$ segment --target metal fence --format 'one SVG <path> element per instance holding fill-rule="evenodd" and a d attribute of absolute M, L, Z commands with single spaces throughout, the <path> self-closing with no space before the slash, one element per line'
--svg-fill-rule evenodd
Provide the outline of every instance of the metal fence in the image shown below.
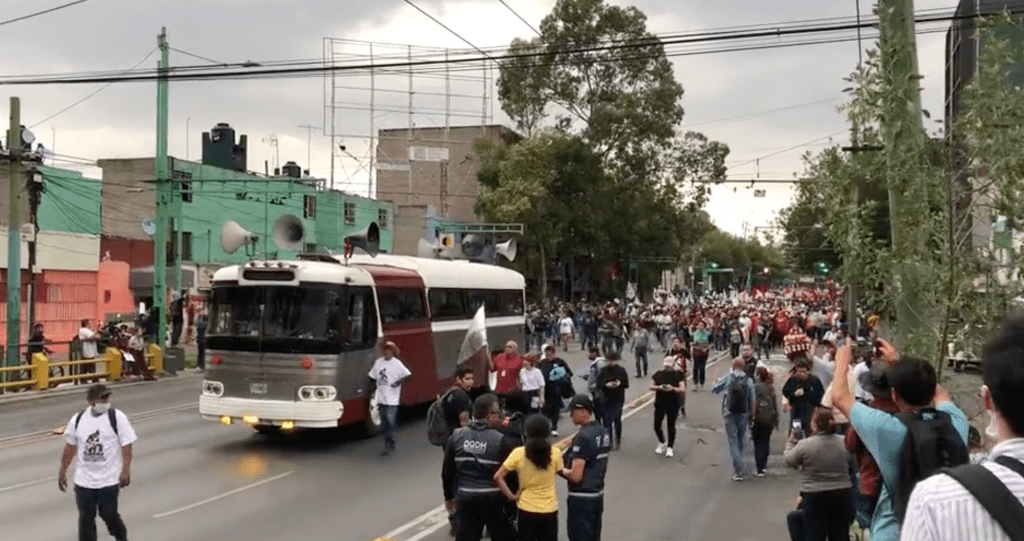
<path fill-rule="evenodd" d="M 37 352 L 18 356 L 23 359 L 21 365 L 0 367 L 0 393 L 13 391 L 36 390 L 45 390 L 67 382 L 79 383 L 99 380 L 118 381 L 123 380 L 132 364 L 124 358 L 120 349 L 108 346 L 101 355 L 93 359 L 83 359 L 80 342 L 68 342 L 68 354 L 50 356 L 46 353 Z M 154 343 L 148 345 L 143 354 L 143 359 L 135 359 L 135 362 L 144 362 L 151 373 L 160 374 L 164 369 L 163 350 Z"/>

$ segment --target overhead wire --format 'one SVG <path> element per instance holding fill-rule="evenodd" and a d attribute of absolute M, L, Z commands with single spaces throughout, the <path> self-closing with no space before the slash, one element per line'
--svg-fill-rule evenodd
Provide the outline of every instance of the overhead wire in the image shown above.
<path fill-rule="evenodd" d="M 530 23 L 524 18 L 504 0 L 497 0 L 522 22 L 528 27 L 535 33 L 539 36 L 542 36 L 541 32 Z"/>
<path fill-rule="evenodd" d="M 52 119 L 86 101 L 113 85 L 114 83 L 110 82 L 77 101 L 41 120 L 31 125 L 30 128 L 36 127 Z M 141 60 L 123 73 L 129 73 L 148 60 L 159 48 L 154 48 Z"/>
<path fill-rule="evenodd" d="M 0 26 L 2 26 L 29 19 L 50 13 L 87 2 L 88 0 L 74 0 L 74 1 L 51 8 L 26 15 L 3 21 L 0 21 Z"/>
<path fill-rule="evenodd" d="M 666 46 L 756 39 L 760 38 L 777 39 L 788 36 L 855 31 L 859 28 L 873 28 L 874 22 L 849 23 L 814 26 L 800 26 L 739 32 L 689 34 L 682 37 L 667 39 L 655 35 L 650 38 L 554 50 L 548 50 L 525 53 L 510 53 L 494 56 L 474 46 L 484 57 L 472 56 L 446 59 L 442 58 L 382 63 L 357 63 L 323 66 L 249 69 L 241 72 L 233 68 L 226 71 L 217 69 L 191 73 L 182 73 L 173 67 L 165 78 L 173 80 L 245 79 L 307 77 L 330 72 L 353 72 L 392 68 L 441 67 L 445 65 L 476 64 L 490 60 L 495 62 L 517 59 L 539 59 L 569 53 L 581 53 Z M 31 84 L 75 84 L 105 82 L 136 82 L 158 80 L 159 74 L 146 74 L 135 76 L 111 76 L 97 75 L 55 77 L 47 76 L 34 78 L 14 77 L 0 78 L 0 84 L 14 85 Z M 919 24 L 945 22 L 973 17 L 974 16 L 942 15 L 916 17 Z M 855 41 L 857 36 L 833 41 Z M 775 48 L 763 44 L 759 49 Z M 1022 13 L 1023 8 L 1010 13 Z"/>

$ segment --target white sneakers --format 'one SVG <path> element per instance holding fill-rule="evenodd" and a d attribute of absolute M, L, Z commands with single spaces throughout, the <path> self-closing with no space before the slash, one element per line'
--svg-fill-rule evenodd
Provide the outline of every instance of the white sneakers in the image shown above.
<path fill-rule="evenodd" d="M 559 437 L 559 434 L 557 430 L 552 430 L 550 433 L 551 437 Z"/>
<path fill-rule="evenodd" d="M 659 443 L 655 450 L 656 454 L 660 455 L 666 452 L 667 446 L 665 443 Z"/>
<path fill-rule="evenodd" d="M 667 447 L 666 451 L 665 452 L 665 456 L 669 458 L 674 457 L 674 452 L 672 447 Z"/>

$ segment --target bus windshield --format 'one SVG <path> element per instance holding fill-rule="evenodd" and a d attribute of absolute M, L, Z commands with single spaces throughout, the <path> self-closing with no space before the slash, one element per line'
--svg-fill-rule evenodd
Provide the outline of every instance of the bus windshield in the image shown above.
<path fill-rule="evenodd" d="M 348 325 L 342 324 L 350 318 L 342 286 L 305 284 L 299 287 L 267 286 L 237 286 L 215 287 L 212 291 L 210 320 L 207 343 L 211 349 L 277 352 L 339 353 L 350 337 L 343 336 Z"/>

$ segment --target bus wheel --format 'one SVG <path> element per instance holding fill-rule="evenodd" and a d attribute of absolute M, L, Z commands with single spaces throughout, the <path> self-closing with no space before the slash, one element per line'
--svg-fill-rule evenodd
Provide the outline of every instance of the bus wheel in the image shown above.
<path fill-rule="evenodd" d="M 263 435 L 272 435 L 280 433 L 280 427 L 271 425 L 253 425 L 253 428 L 259 433 Z"/>
<path fill-rule="evenodd" d="M 367 407 L 367 414 L 363 423 L 364 427 L 364 432 L 367 437 L 376 436 L 382 432 L 382 421 L 376 398 L 376 394 L 375 392 L 368 398 Z"/>

